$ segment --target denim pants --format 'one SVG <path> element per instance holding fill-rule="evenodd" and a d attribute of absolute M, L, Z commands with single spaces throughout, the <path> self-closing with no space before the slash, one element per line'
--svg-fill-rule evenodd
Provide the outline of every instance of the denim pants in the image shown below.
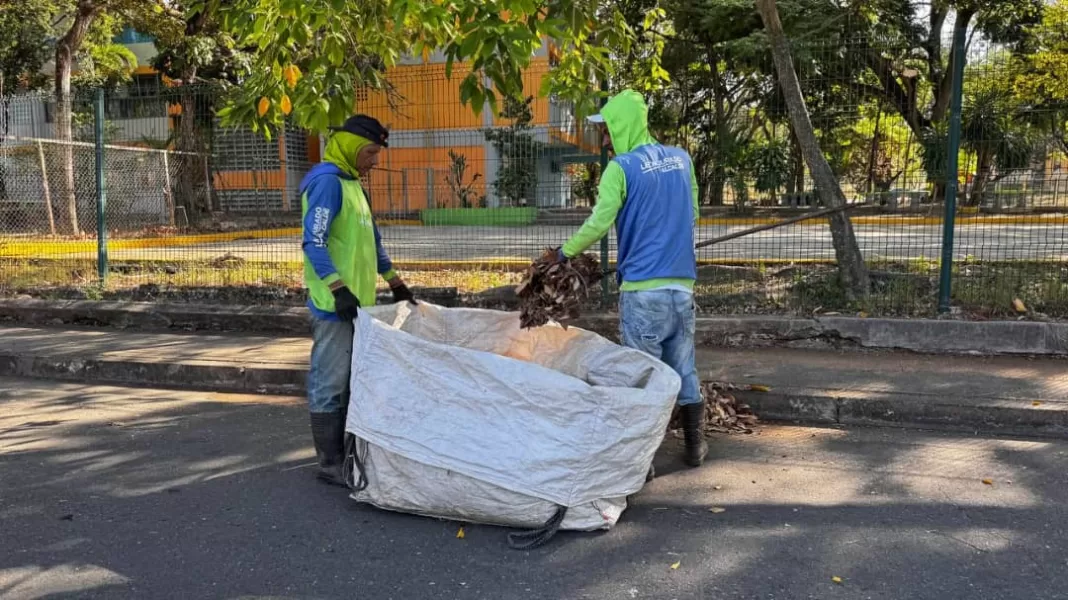
<path fill-rule="evenodd" d="M 354 329 L 353 322 L 334 321 L 312 318 L 312 346 L 307 384 L 309 410 L 313 413 L 328 413 L 346 409 L 349 401 L 349 386 Z"/>
<path fill-rule="evenodd" d="M 673 289 L 659 289 L 655 290 L 624 292 L 620 293 L 621 338 L 624 345 L 644 352 L 662 361 L 676 371 L 681 378 L 682 384 L 678 398 L 678 405 L 694 404 L 701 401 L 701 397 L 695 363 L 695 309 L 692 293 Z"/>

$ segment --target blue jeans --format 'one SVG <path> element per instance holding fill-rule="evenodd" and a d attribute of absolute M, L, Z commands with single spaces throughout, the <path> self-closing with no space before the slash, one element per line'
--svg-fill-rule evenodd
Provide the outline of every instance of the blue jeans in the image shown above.
<path fill-rule="evenodd" d="M 336 321 L 312 318 L 312 346 L 309 371 L 307 379 L 307 389 L 309 408 L 311 413 L 328 413 L 346 409 L 349 401 L 349 386 L 354 328 L 352 322 Z"/>
<path fill-rule="evenodd" d="M 680 375 L 682 384 L 678 398 L 678 405 L 694 404 L 701 401 L 700 391 L 695 362 L 695 308 L 692 294 L 680 290 L 661 289 L 657 290 L 625 292 L 620 293 L 621 335 L 623 345 L 642 351 L 664 362 Z"/>

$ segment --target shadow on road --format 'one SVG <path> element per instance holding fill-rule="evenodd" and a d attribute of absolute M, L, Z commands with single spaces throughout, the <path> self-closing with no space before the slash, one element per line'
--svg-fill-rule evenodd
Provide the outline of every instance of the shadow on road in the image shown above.
<path fill-rule="evenodd" d="M 616 529 L 602 533 L 563 533 L 547 546 L 525 554 L 507 549 L 504 529 L 469 525 L 458 540 L 459 524 L 386 512 L 353 503 L 343 491 L 314 483 L 306 412 L 300 400 L 0 380 L 0 598 L 555 598 L 578 599 L 653 598 L 1055 598 L 1066 585 L 1066 443 L 1037 440 L 992 440 L 916 431 L 765 428 L 755 436 L 715 438 L 711 461 L 702 470 L 677 469 L 676 442 L 669 438 L 657 460 L 661 476 L 638 495 Z"/>

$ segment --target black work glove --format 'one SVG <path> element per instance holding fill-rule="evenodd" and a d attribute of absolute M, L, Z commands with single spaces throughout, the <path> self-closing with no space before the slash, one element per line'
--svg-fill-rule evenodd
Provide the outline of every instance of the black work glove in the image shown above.
<path fill-rule="evenodd" d="M 555 254 L 555 262 L 558 264 L 566 263 L 570 260 L 563 251 L 562 248 L 557 248 Z"/>
<path fill-rule="evenodd" d="M 395 304 L 406 301 L 414 305 L 416 302 L 415 297 L 405 283 L 399 283 L 401 284 L 391 287 L 391 289 Z"/>
<path fill-rule="evenodd" d="M 332 292 L 335 299 L 335 312 L 343 321 L 350 322 L 354 320 L 358 317 L 358 310 L 360 306 L 360 302 L 352 292 L 348 288 L 343 286 L 337 289 Z"/>

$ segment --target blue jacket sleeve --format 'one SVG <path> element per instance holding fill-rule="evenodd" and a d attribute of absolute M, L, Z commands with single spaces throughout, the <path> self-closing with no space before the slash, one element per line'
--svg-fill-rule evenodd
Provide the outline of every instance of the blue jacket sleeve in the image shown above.
<path fill-rule="evenodd" d="M 302 248 L 318 277 L 329 284 L 338 278 L 337 270 L 331 259 L 327 250 L 329 231 L 333 221 L 342 206 L 342 193 L 340 181 L 335 177 L 322 176 L 315 179 L 306 189 L 307 201 L 307 210 L 303 220 L 303 231 Z"/>
<path fill-rule="evenodd" d="M 373 222 L 374 233 L 377 256 L 377 270 L 378 274 L 383 276 L 388 279 L 394 271 L 394 267 L 388 254 L 382 243 L 382 238 L 376 222 Z"/>

